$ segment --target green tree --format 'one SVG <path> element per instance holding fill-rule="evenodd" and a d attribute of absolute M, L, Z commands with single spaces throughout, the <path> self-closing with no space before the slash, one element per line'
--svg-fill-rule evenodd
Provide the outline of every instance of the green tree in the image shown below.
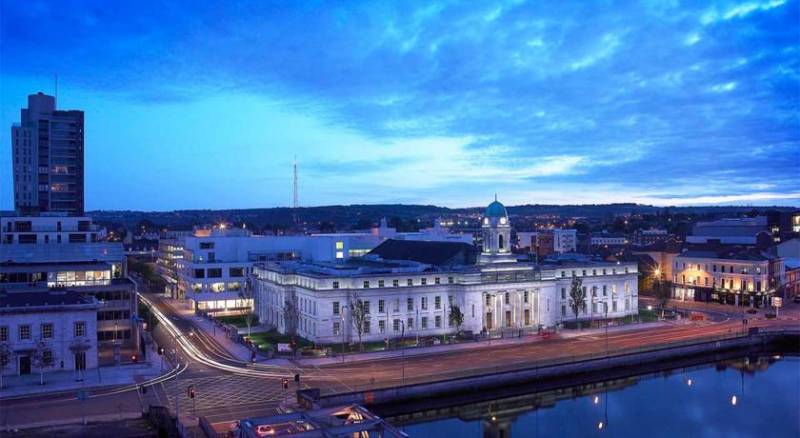
<path fill-rule="evenodd" d="M 571 284 L 569 293 L 570 299 L 570 306 L 575 316 L 576 322 L 578 318 L 580 311 L 586 304 L 586 293 L 582 286 L 582 279 L 579 277 L 573 277 Z"/>
<path fill-rule="evenodd" d="M 44 386 L 43 374 L 45 368 L 53 367 L 54 361 L 53 352 L 49 344 L 42 339 L 40 338 L 36 340 L 32 358 L 34 366 L 40 370 L 40 384 Z"/>
<path fill-rule="evenodd" d="M 451 325 L 455 325 L 458 333 L 460 334 L 461 330 L 461 326 L 463 325 L 464 320 L 464 316 L 460 308 L 456 305 L 450 305 L 450 312 L 448 317 Z"/>
<path fill-rule="evenodd" d="M 665 308 L 670 299 L 671 293 L 671 283 L 667 281 L 656 280 L 654 284 L 654 294 L 657 301 L 658 305 L 661 309 L 661 318 L 664 319 L 664 314 Z"/>
<path fill-rule="evenodd" d="M 2 342 L 0 345 L 0 389 L 4 388 L 3 387 L 3 383 L 2 376 L 5 369 L 10 363 L 13 357 L 13 351 L 10 346 L 9 342 Z"/>
<path fill-rule="evenodd" d="M 363 351 L 363 345 L 362 338 L 369 316 L 368 312 L 364 303 L 358 296 L 357 294 L 354 294 L 350 302 L 351 316 L 351 322 L 358 336 L 359 342 L 359 349 Z"/>

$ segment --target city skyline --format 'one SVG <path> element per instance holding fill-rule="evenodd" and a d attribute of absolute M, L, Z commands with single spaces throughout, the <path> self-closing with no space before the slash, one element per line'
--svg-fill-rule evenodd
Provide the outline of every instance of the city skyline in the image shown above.
<path fill-rule="evenodd" d="M 236 4 L 222 12 L 209 5 L 169 3 L 160 7 L 119 4 L 113 11 L 89 2 L 65 9 L 43 3 L 2 3 L 2 120 L 0 210 L 13 209 L 9 131 L 30 93 L 53 93 L 58 73 L 58 108 L 84 110 L 86 130 L 86 209 L 151 210 L 249 208 L 292 205 L 292 161 L 298 156 L 300 206 L 364 203 L 420 203 L 455 207 L 480 206 L 497 191 L 507 205 L 636 202 L 657 205 L 737 204 L 800 206 L 800 183 L 797 178 L 800 138 L 797 122 L 798 75 L 796 1 L 714 2 L 691 7 L 588 5 L 579 8 L 509 3 L 486 5 L 373 4 L 360 6 L 299 3 L 284 7 Z"/>

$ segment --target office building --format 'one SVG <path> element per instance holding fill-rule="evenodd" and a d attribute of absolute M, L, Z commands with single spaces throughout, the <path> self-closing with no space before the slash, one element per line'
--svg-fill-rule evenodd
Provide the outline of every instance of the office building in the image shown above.
<path fill-rule="evenodd" d="M 84 115 L 82 111 L 73 110 L 65 111 L 56 109 L 56 101 L 54 97 L 40 93 L 28 96 L 28 107 L 21 110 L 20 122 L 11 127 L 12 161 L 12 170 L 14 185 L 14 203 L 17 213 L 21 215 L 34 215 L 52 213 L 60 213 L 72 216 L 82 216 L 84 212 Z"/>
<path fill-rule="evenodd" d="M 751 218 L 727 218 L 714 221 L 710 221 L 698 222 L 693 226 L 691 235 L 687 236 L 687 242 L 695 244 L 708 243 L 713 243 L 727 245 L 757 245 L 759 236 L 766 240 L 767 246 L 773 241 L 768 231 L 767 217 L 763 216 L 759 216 Z"/>

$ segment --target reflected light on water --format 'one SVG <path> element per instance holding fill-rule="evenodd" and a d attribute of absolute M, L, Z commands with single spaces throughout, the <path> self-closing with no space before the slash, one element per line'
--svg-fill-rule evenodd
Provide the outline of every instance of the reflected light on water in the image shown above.
<path fill-rule="evenodd" d="M 733 395 L 731 398 L 731 404 L 732 406 L 736 406 L 738 401 L 736 395 Z"/>
<path fill-rule="evenodd" d="M 598 430 L 602 430 L 604 427 L 604 423 L 601 421 L 600 421 L 597 426 Z"/>
<path fill-rule="evenodd" d="M 593 402 L 594 404 L 598 404 L 599 402 L 599 396 L 595 395 L 597 396 L 594 396 Z"/>

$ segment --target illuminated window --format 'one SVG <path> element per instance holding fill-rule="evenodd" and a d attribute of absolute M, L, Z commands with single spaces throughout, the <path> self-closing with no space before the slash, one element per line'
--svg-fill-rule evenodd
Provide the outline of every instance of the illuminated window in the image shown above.
<path fill-rule="evenodd" d="M 335 244 L 335 248 L 338 250 L 343 250 L 344 248 L 344 246 L 343 241 L 337 241 Z"/>

